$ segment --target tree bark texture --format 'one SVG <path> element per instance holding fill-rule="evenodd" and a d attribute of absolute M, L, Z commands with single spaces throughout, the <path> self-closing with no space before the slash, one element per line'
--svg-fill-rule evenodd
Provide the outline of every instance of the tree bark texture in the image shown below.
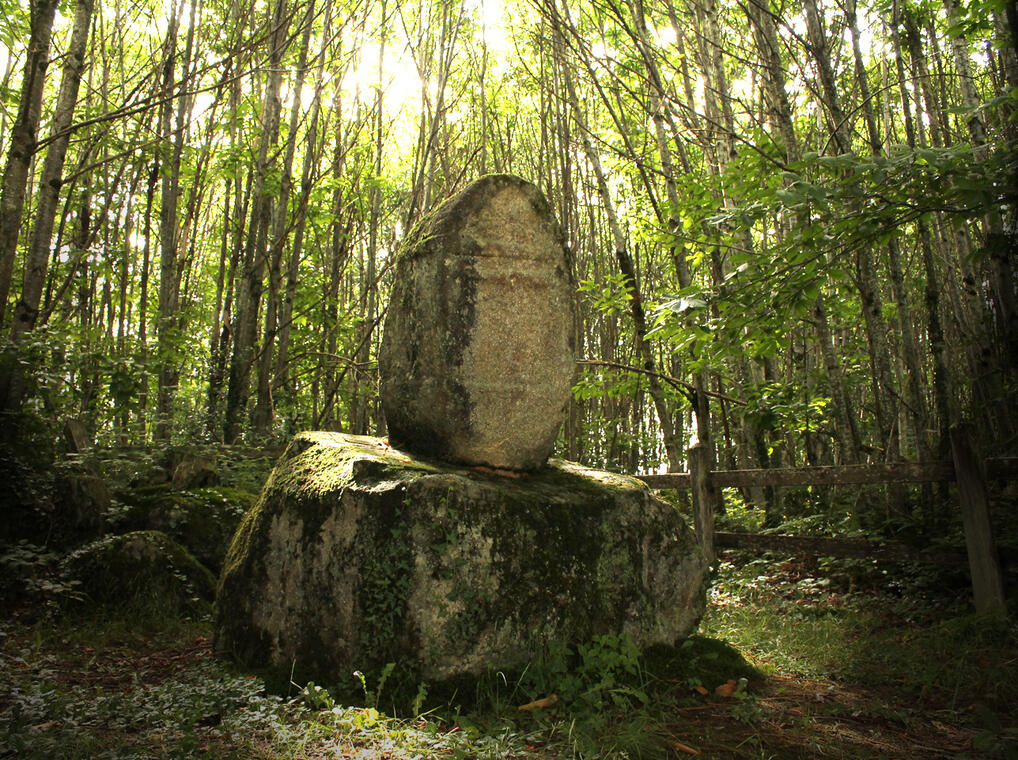
<path fill-rule="evenodd" d="M 18 112 L 11 127 L 10 140 L 0 193 L 0 330 L 6 322 L 7 305 L 27 191 L 29 170 L 35 153 L 46 73 L 49 62 L 50 44 L 57 0 L 37 0 L 31 4 L 31 23 Z"/>
<path fill-rule="evenodd" d="M 52 132 L 40 180 L 35 222 L 30 242 L 21 294 L 15 308 L 10 333 L 11 351 L 15 350 L 25 334 L 33 329 L 37 318 L 51 252 L 52 236 L 65 159 L 70 140 L 70 131 L 80 83 L 85 64 L 85 55 L 95 0 L 79 0 L 76 7 L 71 37 L 66 56 L 57 102 L 52 121 Z M 0 360 L 0 401 L 6 411 L 15 413 L 20 410 L 24 389 L 24 370 L 11 358 Z"/>

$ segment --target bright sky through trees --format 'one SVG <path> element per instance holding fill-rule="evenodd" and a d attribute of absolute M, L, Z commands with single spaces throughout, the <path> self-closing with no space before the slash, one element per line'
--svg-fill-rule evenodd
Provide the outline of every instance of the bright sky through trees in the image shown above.
<path fill-rule="evenodd" d="M 560 448 L 570 458 L 623 469 L 683 468 L 687 442 L 709 439 L 727 466 L 878 462 L 940 457 L 952 419 L 976 418 L 988 441 L 1012 441 L 1018 405 L 1008 373 L 1018 364 L 1013 251 L 1014 91 L 1018 78 L 1008 15 L 992 4 L 936 0 L 780 3 L 775 0 L 462 0 L 136 0 L 69 0 L 55 13 L 37 121 L 22 107 L 27 34 L 48 31 L 40 17 L 33 32 L 26 6 L 9 1 L 0 31 L 0 146 L 6 163 L 0 224 L 0 387 L 9 415 L 28 409 L 83 416 L 101 438 L 140 442 L 168 436 L 261 440 L 306 427 L 382 432 L 373 364 L 391 281 L 391 257 L 411 224 L 479 174 L 504 171 L 532 179 L 549 198 L 575 260 L 581 353 L 596 364 L 583 365 Z M 80 59 L 69 55 L 73 18 L 89 22 Z M 65 152 L 53 130 L 70 113 Z M 754 494 L 773 511 L 782 509 L 778 495 Z M 79 76 L 77 92 L 60 86 Z"/>

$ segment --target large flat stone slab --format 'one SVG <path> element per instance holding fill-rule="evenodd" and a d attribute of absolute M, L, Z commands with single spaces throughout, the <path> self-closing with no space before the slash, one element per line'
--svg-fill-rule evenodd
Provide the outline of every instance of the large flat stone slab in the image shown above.
<path fill-rule="evenodd" d="M 328 433 L 300 433 L 278 462 L 256 506 L 245 517 L 231 546 L 219 584 L 216 607 L 216 646 L 249 666 L 322 683 L 348 682 L 353 670 L 372 671 L 391 661 L 422 679 L 433 681 L 523 666 L 540 647 L 553 640 L 573 645 L 604 633 L 627 633 L 638 646 L 675 643 L 693 631 L 703 611 L 706 564 L 687 524 L 674 508 L 658 499 L 638 480 L 559 461 L 515 479 L 418 458 L 391 448 L 381 439 Z"/>

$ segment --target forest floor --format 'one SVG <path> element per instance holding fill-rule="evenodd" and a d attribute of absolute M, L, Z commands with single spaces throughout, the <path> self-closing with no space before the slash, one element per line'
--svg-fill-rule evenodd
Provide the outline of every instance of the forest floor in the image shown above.
<path fill-rule="evenodd" d="M 657 678 L 649 667 L 635 686 L 614 682 L 597 710 L 563 703 L 521 712 L 522 696 L 507 694 L 498 705 L 465 713 L 449 706 L 400 720 L 372 707 L 346 705 L 312 684 L 289 696 L 266 695 L 259 679 L 237 671 L 213 655 L 208 622 L 30 619 L 27 610 L 0 621 L 0 758 L 223 758 L 277 760 L 468 758 L 547 760 L 554 758 L 935 758 L 1018 757 L 1018 722 L 1012 708 L 1018 696 L 1018 637 L 1009 619 L 966 615 L 961 597 L 952 599 L 917 569 L 906 598 L 878 565 L 760 559 L 729 552 L 721 565 L 700 634 L 687 650 L 691 664 L 680 677 Z M 365 690 L 369 705 L 383 701 Z"/>

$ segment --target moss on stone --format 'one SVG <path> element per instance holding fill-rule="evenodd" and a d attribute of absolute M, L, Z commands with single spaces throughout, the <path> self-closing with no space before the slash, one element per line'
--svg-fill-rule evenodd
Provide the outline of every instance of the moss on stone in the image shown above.
<path fill-rule="evenodd" d="M 104 537 L 75 551 L 64 560 L 62 571 L 66 579 L 77 581 L 80 589 L 95 606 L 116 610 L 133 610 L 163 615 L 177 613 L 203 615 L 209 611 L 215 590 L 215 577 L 182 546 L 163 532 L 154 529 Z"/>
<path fill-rule="evenodd" d="M 256 495 L 240 489 L 218 486 L 182 491 L 173 490 L 169 484 L 134 489 L 123 494 L 120 499 L 128 506 L 115 518 L 114 525 L 119 531 L 150 530 L 163 531 L 185 547 L 202 563 L 217 573 L 221 568 L 226 551 L 240 521 L 255 501 Z"/>
<path fill-rule="evenodd" d="M 626 633 L 641 645 L 673 642 L 692 631 L 703 609 L 706 566 L 689 529 L 674 509 L 658 500 L 639 481 L 559 463 L 515 479 L 414 458 L 376 439 L 310 432 L 297 437 L 284 454 L 255 507 L 243 519 L 231 546 L 219 584 L 216 615 L 217 646 L 253 666 L 305 673 L 318 682 L 342 681 L 354 669 L 375 673 L 388 662 L 398 662 L 405 671 L 431 681 L 494 669 L 523 667 L 539 642 L 552 638 L 577 642 L 602 633 Z"/>

